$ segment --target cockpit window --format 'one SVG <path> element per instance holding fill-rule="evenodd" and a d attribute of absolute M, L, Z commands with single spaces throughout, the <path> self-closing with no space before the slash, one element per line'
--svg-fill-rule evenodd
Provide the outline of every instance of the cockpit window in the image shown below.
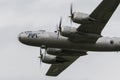
<path fill-rule="evenodd" d="M 45 30 L 38 30 L 41 32 L 45 32 Z"/>
<path fill-rule="evenodd" d="M 24 33 L 31 33 L 33 31 L 27 31 Z"/>

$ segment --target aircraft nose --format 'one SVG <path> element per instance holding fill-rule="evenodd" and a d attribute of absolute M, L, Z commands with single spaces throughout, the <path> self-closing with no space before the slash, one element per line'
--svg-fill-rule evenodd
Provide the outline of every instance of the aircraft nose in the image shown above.
<path fill-rule="evenodd" d="M 26 33 L 23 32 L 18 35 L 18 40 L 21 42 L 23 42 L 26 37 Z"/>

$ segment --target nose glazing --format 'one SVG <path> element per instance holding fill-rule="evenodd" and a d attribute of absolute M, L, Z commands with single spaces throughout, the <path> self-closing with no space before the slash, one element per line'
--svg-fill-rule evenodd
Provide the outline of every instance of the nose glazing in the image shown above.
<path fill-rule="evenodd" d="M 18 36 L 18 40 L 21 41 L 21 32 Z"/>
<path fill-rule="evenodd" d="M 18 35 L 18 39 L 21 43 L 26 37 L 26 34 L 23 32 Z"/>

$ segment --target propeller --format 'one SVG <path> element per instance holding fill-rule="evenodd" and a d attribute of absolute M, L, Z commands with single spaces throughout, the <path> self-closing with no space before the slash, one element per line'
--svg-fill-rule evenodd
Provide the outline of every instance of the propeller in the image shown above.
<path fill-rule="evenodd" d="M 40 65 L 41 67 L 41 63 L 43 58 L 42 49 L 40 47 L 40 56 L 37 58 L 40 58 Z"/>
<path fill-rule="evenodd" d="M 72 20 L 74 16 L 73 11 L 73 4 L 71 4 L 70 9 L 70 14 L 69 19 L 70 17 L 70 22 L 72 25 Z"/>
<path fill-rule="evenodd" d="M 42 48 L 40 48 L 40 56 L 37 58 L 40 58 L 40 66 L 41 68 L 41 64 L 45 57 L 47 53 L 47 49 L 46 47 L 43 55 L 42 51 Z"/>
<path fill-rule="evenodd" d="M 45 57 L 47 53 L 47 48 L 45 48 Z"/>
<path fill-rule="evenodd" d="M 61 28 L 62 22 L 62 18 L 60 18 L 60 21 L 58 26 L 57 27 L 58 37 L 59 37 L 62 27 Z"/>

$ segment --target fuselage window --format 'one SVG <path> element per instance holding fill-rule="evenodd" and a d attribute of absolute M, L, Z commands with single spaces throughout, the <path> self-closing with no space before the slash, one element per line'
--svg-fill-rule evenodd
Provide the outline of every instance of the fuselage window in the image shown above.
<path fill-rule="evenodd" d="M 114 44 L 114 41 L 112 40 L 111 39 L 110 44 Z"/>

